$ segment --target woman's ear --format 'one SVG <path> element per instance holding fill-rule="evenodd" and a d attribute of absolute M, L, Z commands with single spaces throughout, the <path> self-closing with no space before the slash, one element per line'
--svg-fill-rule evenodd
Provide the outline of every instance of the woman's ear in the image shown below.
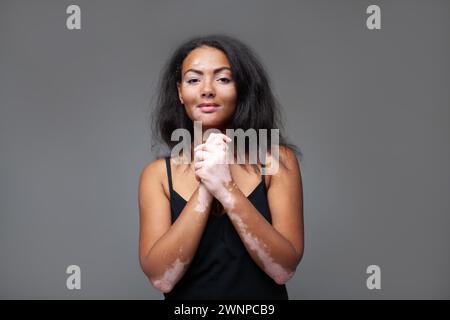
<path fill-rule="evenodd" d="M 181 104 L 184 104 L 184 102 L 182 98 L 180 87 L 181 86 L 179 82 L 177 82 L 177 85 L 178 93 Z"/>

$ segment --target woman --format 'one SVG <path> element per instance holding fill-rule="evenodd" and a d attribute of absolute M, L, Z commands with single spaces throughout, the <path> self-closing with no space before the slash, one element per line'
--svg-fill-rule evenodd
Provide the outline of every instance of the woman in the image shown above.
<path fill-rule="evenodd" d="M 226 36 L 217 35 L 192 39 L 177 49 L 167 64 L 163 73 L 153 128 L 160 139 L 171 149 L 177 143 L 170 140 L 174 130 L 182 128 L 194 136 L 194 122 L 200 122 L 204 133 L 209 129 L 217 129 L 220 133 L 205 134 L 201 142 L 188 154 L 183 153 L 180 158 L 167 157 L 150 162 L 142 171 L 139 188 L 140 232 L 139 255 L 142 269 L 153 285 L 164 294 L 166 299 L 288 299 L 285 283 L 292 277 L 303 255 L 304 240 L 303 231 L 303 201 L 301 176 L 294 146 L 287 144 L 283 136 L 279 135 L 277 158 L 270 142 L 265 164 L 267 168 L 279 160 L 278 170 L 272 175 L 261 175 L 262 161 L 250 164 L 248 155 L 252 142 L 245 140 L 245 164 L 226 162 L 231 140 L 226 134 L 226 129 L 260 130 L 277 128 L 278 111 L 265 71 L 249 48 L 236 39 Z M 193 160 L 191 163 L 181 163 L 181 158 Z M 257 147 L 262 146 L 258 138 Z"/>

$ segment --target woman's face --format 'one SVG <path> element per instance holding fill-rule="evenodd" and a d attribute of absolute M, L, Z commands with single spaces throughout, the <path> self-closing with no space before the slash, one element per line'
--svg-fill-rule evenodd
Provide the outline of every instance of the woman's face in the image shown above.
<path fill-rule="evenodd" d="M 193 121 L 201 121 L 203 129 L 214 128 L 221 130 L 225 129 L 228 122 L 233 115 L 236 108 L 236 103 L 237 95 L 235 83 L 232 77 L 230 64 L 226 55 L 220 50 L 210 47 L 205 46 L 194 49 L 190 52 L 183 62 L 181 74 L 181 82 L 177 84 L 180 101 L 184 105 L 189 118 Z"/>

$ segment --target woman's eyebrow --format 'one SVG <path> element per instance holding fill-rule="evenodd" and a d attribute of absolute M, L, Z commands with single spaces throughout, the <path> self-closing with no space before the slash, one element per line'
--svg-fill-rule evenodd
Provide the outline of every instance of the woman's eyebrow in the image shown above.
<path fill-rule="evenodd" d="M 213 73 L 216 74 L 224 70 L 227 70 L 231 72 L 231 69 L 228 67 L 221 67 L 216 69 L 215 70 L 214 68 Z M 199 70 L 193 69 L 189 69 L 184 72 L 184 76 L 187 72 L 193 72 L 199 74 L 203 74 L 203 72 Z"/>

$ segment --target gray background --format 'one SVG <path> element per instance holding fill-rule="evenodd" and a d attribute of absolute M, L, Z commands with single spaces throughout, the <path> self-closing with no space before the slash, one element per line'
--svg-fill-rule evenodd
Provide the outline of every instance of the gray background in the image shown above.
<path fill-rule="evenodd" d="M 9 299 L 162 299 L 162 295 L 152 287 L 140 269 L 138 259 L 138 181 L 141 170 L 152 158 L 147 119 L 161 68 L 175 47 L 191 36 L 219 32 L 237 36 L 257 52 L 271 77 L 275 94 L 283 106 L 288 136 L 302 148 L 304 158 L 301 164 L 304 189 L 305 254 L 295 276 L 287 285 L 291 299 L 411 299 L 450 298 L 449 184 L 450 88 L 449 58 L 450 1 L 130 1 L 0 1 L 0 7 L 0 298 Z M 81 6 L 82 30 L 69 31 L 66 27 L 66 7 L 74 3 Z M 371 4 L 381 5 L 382 30 L 371 31 L 366 28 L 366 7 Z M 66 290 L 66 267 L 72 264 L 81 266 L 81 290 Z M 381 290 L 368 290 L 366 286 L 366 267 L 372 264 L 381 266 Z"/>

